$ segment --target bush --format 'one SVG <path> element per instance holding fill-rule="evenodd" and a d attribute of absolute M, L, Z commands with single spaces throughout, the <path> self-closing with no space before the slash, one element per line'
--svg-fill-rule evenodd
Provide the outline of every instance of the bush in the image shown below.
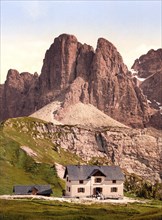
<path fill-rule="evenodd" d="M 125 180 L 124 187 L 124 191 L 129 193 L 134 194 L 139 197 L 144 197 L 142 198 L 150 199 L 152 198 L 162 200 L 162 183 L 159 183 L 157 182 L 153 184 L 139 177 L 134 174 L 130 175 L 127 175 Z"/>

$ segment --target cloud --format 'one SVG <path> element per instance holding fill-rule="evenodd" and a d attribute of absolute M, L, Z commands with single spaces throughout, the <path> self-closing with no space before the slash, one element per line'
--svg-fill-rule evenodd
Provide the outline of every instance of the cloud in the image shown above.
<path fill-rule="evenodd" d="M 25 14 L 31 18 L 31 19 L 36 20 L 43 16 L 44 15 L 45 15 L 46 8 L 45 10 L 44 4 L 41 3 L 43 2 L 36 0 L 32 0 L 34 1 L 20 1 L 21 3 L 22 10 L 23 10 Z"/>

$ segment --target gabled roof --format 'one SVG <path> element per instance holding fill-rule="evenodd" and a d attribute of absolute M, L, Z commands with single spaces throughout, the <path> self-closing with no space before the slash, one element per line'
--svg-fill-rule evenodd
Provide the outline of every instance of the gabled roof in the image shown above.
<path fill-rule="evenodd" d="M 100 166 L 82 165 L 69 165 L 68 167 L 67 165 L 64 176 L 65 179 L 68 174 L 69 179 L 72 180 L 85 180 L 93 176 L 96 171 L 100 171 L 104 176 L 105 174 L 106 180 L 123 180 L 124 182 L 124 176 L 122 172 L 120 167 L 118 166 Z"/>
<path fill-rule="evenodd" d="M 102 171 L 98 169 L 94 169 L 90 175 L 89 178 L 92 176 L 98 175 L 101 176 L 105 176 L 106 178 L 106 176 Z"/>
<path fill-rule="evenodd" d="M 40 195 L 47 195 L 52 194 L 52 190 L 50 186 L 51 185 L 18 185 L 13 187 L 13 192 L 18 195 L 26 195 L 31 194 L 31 193 L 34 188 L 38 190 L 37 194 Z"/>

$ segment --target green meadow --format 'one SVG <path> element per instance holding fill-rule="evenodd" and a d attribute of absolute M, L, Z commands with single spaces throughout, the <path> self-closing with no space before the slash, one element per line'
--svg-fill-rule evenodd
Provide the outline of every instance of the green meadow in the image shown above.
<path fill-rule="evenodd" d="M 4 200 L 0 199 L 0 219 L 3 220 L 53 220 L 51 219 L 58 220 L 114 220 L 121 219 L 125 220 L 129 219 L 142 220 L 162 220 L 162 202 L 158 201 L 149 202 L 144 204 L 137 203 L 129 204 L 112 204 L 104 203 L 87 205 L 85 204 L 79 204 L 63 202 L 38 200 L 34 199 L 30 200 Z"/>

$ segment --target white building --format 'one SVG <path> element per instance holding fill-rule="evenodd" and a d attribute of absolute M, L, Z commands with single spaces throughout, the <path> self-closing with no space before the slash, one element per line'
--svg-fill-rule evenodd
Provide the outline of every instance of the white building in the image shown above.
<path fill-rule="evenodd" d="M 64 177 L 66 181 L 66 186 L 65 195 L 71 197 L 87 197 L 100 195 L 104 197 L 105 198 L 122 198 L 123 196 L 123 190 L 124 176 L 119 166 L 101 166 L 79 165 L 69 165 L 68 167 L 67 165 L 65 172 Z"/>

